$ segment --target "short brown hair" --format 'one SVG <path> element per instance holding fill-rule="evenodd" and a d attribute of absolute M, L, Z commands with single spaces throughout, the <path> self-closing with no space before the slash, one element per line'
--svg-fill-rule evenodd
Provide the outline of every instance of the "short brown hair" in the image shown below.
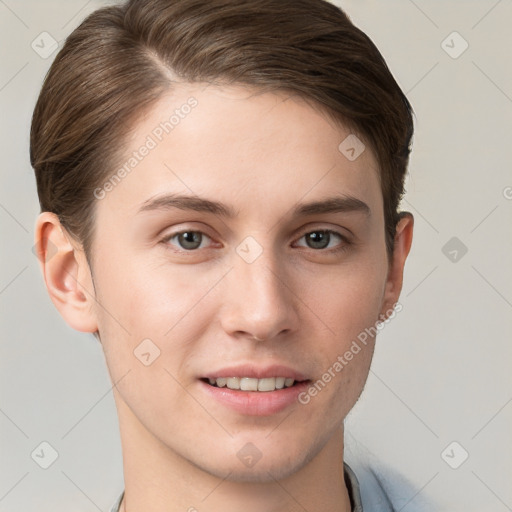
<path fill-rule="evenodd" d="M 182 81 L 250 85 L 264 91 L 283 90 L 303 97 L 332 118 L 353 130 L 373 148 L 379 164 L 388 255 L 392 254 L 399 202 L 404 192 L 404 182 L 413 131 L 412 109 L 375 45 L 339 8 L 324 0 L 131 0 L 120 5 L 102 8 L 92 13 L 70 35 L 56 57 L 46 77 L 33 114 L 30 143 L 30 158 L 36 177 L 41 210 L 56 213 L 67 231 L 81 243 L 90 262 L 95 216 L 95 190 L 108 176 L 138 118 L 172 87 L 172 77 Z"/>

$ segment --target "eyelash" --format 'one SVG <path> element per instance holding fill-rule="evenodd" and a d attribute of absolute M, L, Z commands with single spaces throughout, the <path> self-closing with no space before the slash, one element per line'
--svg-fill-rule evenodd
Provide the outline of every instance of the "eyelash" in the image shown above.
<path fill-rule="evenodd" d="M 299 246 L 304 248 L 309 249 L 315 252 L 322 252 L 332 254 L 340 253 L 346 250 L 350 244 L 349 240 L 345 236 L 338 232 L 330 229 L 315 229 L 306 232 L 301 235 L 298 240 L 299 240 L 312 233 L 316 233 L 320 232 L 339 237 L 342 243 L 336 247 L 329 249 L 325 248 L 316 249 L 311 247 Z M 200 234 L 204 237 L 211 239 L 207 234 L 198 230 L 186 229 L 170 234 L 160 241 L 165 244 L 168 249 L 172 239 L 184 233 L 193 233 Z M 177 249 L 169 248 L 173 251 L 179 253 L 191 253 L 198 252 L 201 248 L 191 249 Z"/>

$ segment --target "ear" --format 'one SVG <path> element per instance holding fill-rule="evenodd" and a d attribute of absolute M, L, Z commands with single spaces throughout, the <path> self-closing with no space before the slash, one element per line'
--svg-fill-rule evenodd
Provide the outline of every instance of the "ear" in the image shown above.
<path fill-rule="evenodd" d="M 95 292 L 89 267 L 85 254 L 81 248 L 66 231 L 61 224 L 56 214 L 48 212 L 42 212 L 36 221 L 35 234 L 35 251 L 38 258 L 48 292 L 52 301 L 65 321 L 73 328 L 82 332 L 96 332 L 98 328 L 94 313 L 95 299 Z"/>
<path fill-rule="evenodd" d="M 380 317 L 381 321 L 387 320 L 393 310 L 394 306 L 398 301 L 402 287 L 404 266 L 412 244 L 414 219 L 411 213 L 407 212 L 401 212 L 399 220 L 396 227 L 394 243 L 394 249 L 389 264 L 388 274 L 383 299 L 383 304 Z"/>

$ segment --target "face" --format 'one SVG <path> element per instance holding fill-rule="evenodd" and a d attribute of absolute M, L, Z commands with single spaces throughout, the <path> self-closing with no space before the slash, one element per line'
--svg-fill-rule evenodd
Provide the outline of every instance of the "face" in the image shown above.
<path fill-rule="evenodd" d="M 148 436 L 166 452 L 221 478 L 231 471 L 231 479 L 264 481 L 269 473 L 284 478 L 315 458 L 342 429 L 343 421 L 363 390 L 373 351 L 373 338 L 353 348 L 359 334 L 375 324 L 383 310 L 389 265 L 385 249 L 383 206 L 376 160 L 369 146 L 354 160 L 338 149 L 349 134 L 302 100 L 279 93 L 256 93 L 244 88 L 181 84 L 165 97 L 137 125 L 124 157 L 113 170 L 113 174 L 125 164 L 125 170 L 97 191 L 97 212 L 92 264 L 96 298 L 94 313 L 112 380 L 118 382 L 114 393 L 122 425 L 134 424 L 141 437 Z M 245 463 L 250 457 L 258 459 L 257 464 Z"/>

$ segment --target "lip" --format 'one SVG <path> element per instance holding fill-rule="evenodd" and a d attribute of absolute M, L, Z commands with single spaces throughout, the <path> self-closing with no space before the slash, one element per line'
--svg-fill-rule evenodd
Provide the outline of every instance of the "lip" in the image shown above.
<path fill-rule="evenodd" d="M 291 387 L 273 391 L 263 392 L 232 390 L 226 387 L 220 388 L 211 385 L 199 379 L 199 384 L 206 395 L 211 399 L 215 400 L 222 405 L 242 415 L 257 416 L 270 416 L 281 412 L 290 407 L 298 402 L 298 395 L 306 389 L 309 385 L 309 381 L 297 383 Z"/>
<path fill-rule="evenodd" d="M 262 367 L 247 364 L 234 366 L 212 371 L 198 379 L 202 390 L 209 398 L 239 414 L 253 416 L 270 416 L 278 413 L 298 403 L 298 395 L 310 385 L 310 381 L 304 374 L 284 365 L 274 365 Z M 273 391 L 263 392 L 232 390 L 226 387 L 220 388 L 210 385 L 206 380 L 210 378 L 220 378 L 223 377 L 245 377 L 262 379 L 263 378 L 278 377 L 293 378 L 296 382 L 293 386 Z"/>
<path fill-rule="evenodd" d="M 241 377 L 256 378 L 260 379 L 264 378 L 279 377 L 292 378 L 296 381 L 302 381 L 307 380 L 307 376 L 289 367 L 282 365 L 274 365 L 257 367 L 251 364 L 246 364 L 223 368 L 215 371 L 211 371 L 200 378 L 216 378 Z"/>

